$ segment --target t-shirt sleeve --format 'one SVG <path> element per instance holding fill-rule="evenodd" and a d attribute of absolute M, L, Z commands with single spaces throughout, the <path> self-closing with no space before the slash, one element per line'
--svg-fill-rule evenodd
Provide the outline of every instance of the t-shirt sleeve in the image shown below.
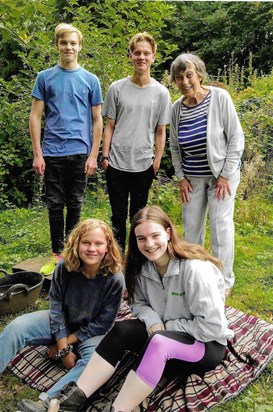
<path fill-rule="evenodd" d="M 102 115 L 112 119 L 116 119 L 117 115 L 117 106 L 115 89 L 113 85 L 113 83 L 108 90 L 106 94 L 102 109 Z"/>
<path fill-rule="evenodd" d="M 39 73 L 36 78 L 34 86 L 32 91 L 31 96 L 43 101 L 45 101 L 45 85 L 44 78 L 42 74 L 43 73 Z"/>
<path fill-rule="evenodd" d="M 95 106 L 103 103 L 101 88 L 99 80 L 97 76 L 94 76 L 92 87 L 92 92 L 90 95 L 90 104 L 91 106 Z"/>
<path fill-rule="evenodd" d="M 167 89 L 166 90 L 163 94 L 162 92 L 162 97 L 161 108 L 158 123 L 158 125 L 166 125 L 170 123 L 171 111 L 172 104 L 171 101 L 170 95 Z"/>

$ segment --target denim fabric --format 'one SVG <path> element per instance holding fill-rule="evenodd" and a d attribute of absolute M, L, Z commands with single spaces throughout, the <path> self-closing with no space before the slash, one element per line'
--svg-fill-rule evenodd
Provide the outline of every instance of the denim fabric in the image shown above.
<path fill-rule="evenodd" d="M 118 170 L 108 165 L 106 172 L 107 187 L 112 211 L 112 225 L 115 236 L 123 251 L 125 251 L 126 233 L 126 223 L 128 212 L 128 201 L 130 196 L 130 222 L 137 211 L 146 206 L 148 199 L 149 190 L 151 186 L 154 176 L 154 171 L 153 166 L 142 172 L 129 172 Z"/>
<path fill-rule="evenodd" d="M 80 218 L 81 208 L 83 203 L 86 184 L 86 179 L 84 171 L 87 155 L 72 155 L 74 156 L 54 157 L 45 157 L 46 168 L 45 171 L 45 193 L 49 216 L 50 229 L 52 248 L 53 253 L 59 253 L 63 250 L 64 236 L 67 236 L 74 226 L 79 222 Z M 64 211 L 65 205 L 67 209 L 66 222 L 64 222 Z"/>
<path fill-rule="evenodd" d="M 50 324 L 49 311 L 45 310 L 22 315 L 18 317 L 6 326 L 6 327 L 0 336 L 0 346 L 1 350 L 0 363 L 0 373 L 2 373 L 10 362 L 15 356 L 18 351 L 28 345 L 49 345 L 54 343 L 52 339 Z M 65 384 L 71 381 L 77 381 L 93 353 L 96 347 L 104 337 L 104 336 L 97 336 L 88 339 L 75 345 L 76 350 L 80 357 L 75 366 L 54 385 L 47 393 L 50 397 L 55 396 Z"/>
<path fill-rule="evenodd" d="M 64 385 L 70 382 L 75 382 L 78 380 L 95 350 L 98 344 L 101 342 L 105 335 L 101 335 L 99 336 L 95 336 L 84 341 L 76 345 L 76 350 L 80 357 L 74 367 L 68 371 L 68 373 L 61 378 L 55 385 L 48 390 L 47 395 L 52 398 L 62 389 Z"/>

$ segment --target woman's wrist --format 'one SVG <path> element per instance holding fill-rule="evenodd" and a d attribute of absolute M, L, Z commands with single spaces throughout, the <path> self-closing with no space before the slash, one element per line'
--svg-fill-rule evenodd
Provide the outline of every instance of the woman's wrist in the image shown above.
<path fill-rule="evenodd" d="M 218 176 L 222 179 L 224 179 L 227 183 L 229 180 L 229 179 L 221 175 Z"/>
<path fill-rule="evenodd" d="M 69 344 L 65 347 L 65 348 L 57 350 L 56 355 L 55 353 L 55 358 L 57 361 L 57 359 L 65 357 L 66 355 L 73 351 L 73 345 Z"/>

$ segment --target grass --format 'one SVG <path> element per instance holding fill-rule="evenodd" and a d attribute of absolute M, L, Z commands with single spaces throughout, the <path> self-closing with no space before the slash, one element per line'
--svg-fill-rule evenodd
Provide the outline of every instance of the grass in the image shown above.
<path fill-rule="evenodd" d="M 260 199 L 258 203 L 253 199 L 237 201 L 235 215 L 235 225 L 236 241 L 234 270 L 236 277 L 236 282 L 231 297 L 227 300 L 229 305 L 273 323 L 273 235 L 273 211 L 271 203 Z M 10 272 L 13 265 L 28 258 L 50 254 L 50 242 L 48 226 L 47 213 L 44 207 L 41 205 L 34 208 L 9 210 L 1 213 L 0 218 L 0 267 Z M 273 412 L 273 361 L 264 371 L 261 376 L 237 397 L 230 401 L 213 409 L 216 412 Z M 19 380 L 5 371 L 0 377 L 0 393 L 1 401 L 0 412 L 10 412 L 15 410 L 18 399 L 27 398 L 37 400 L 38 392 L 28 387 Z M 150 197 L 150 203 L 155 203 L 159 205 L 171 216 L 181 234 L 181 207 L 176 186 L 172 183 L 162 184 L 155 182 Z M 110 223 L 110 209 L 108 199 L 102 184 L 98 190 L 89 189 L 81 218 L 94 217 L 100 218 Z M 43 294 L 29 310 L 36 310 L 46 307 L 48 303 Z M 0 328 L 4 327 L 14 316 L 0 316 Z"/>

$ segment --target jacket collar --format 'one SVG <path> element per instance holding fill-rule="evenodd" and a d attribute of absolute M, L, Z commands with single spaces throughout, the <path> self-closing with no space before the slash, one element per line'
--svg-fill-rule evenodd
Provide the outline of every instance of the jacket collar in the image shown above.
<path fill-rule="evenodd" d="M 150 279 L 158 281 L 159 277 L 161 279 L 157 271 L 157 269 L 155 263 L 150 261 L 147 261 L 143 266 L 141 272 L 141 276 L 143 276 Z M 170 259 L 168 266 L 167 271 L 164 276 L 164 278 L 175 276 L 179 275 L 180 269 L 179 271 L 180 265 L 180 260 L 174 259 Z"/>

